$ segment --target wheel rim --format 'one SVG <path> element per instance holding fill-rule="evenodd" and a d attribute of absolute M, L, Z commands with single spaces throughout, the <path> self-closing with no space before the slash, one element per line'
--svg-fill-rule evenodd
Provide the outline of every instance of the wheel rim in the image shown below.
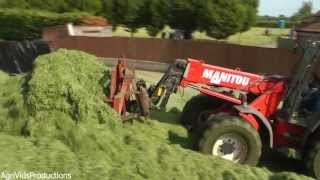
<path fill-rule="evenodd" d="M 237 134 L 233 133 L 229 133 L 221 136 L 217 139 L 213 145 L 212 151 L 212 155 L 217 156 L 230 161 L 238 163 L 242 163 L 246 160 L 248 151 L 248 145 L 244 138 L 241 136 Z"/>

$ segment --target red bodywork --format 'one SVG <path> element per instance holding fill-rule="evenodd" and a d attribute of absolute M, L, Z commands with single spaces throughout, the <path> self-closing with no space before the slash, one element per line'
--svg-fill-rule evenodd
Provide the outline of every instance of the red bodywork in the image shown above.
<path fill-rule="evenodd" d="M 274 134 L 274 146 L 285 146 L 292 145 L 292 142 L 287 141 L 284 136 L 286 132 L 303 135 L 304 129 L 296 125 L 290 124 L 289 125 L 288 120 L 274 123 L 270 122 L 270 118 L 273 117 L 278 110 L 278 107 L 281 102 L 286 91 L 288 82 L 286 78 L 277 76 L 263 76 L 226 68 L 206 64 L 200 60 L 189 59 L 188 64 L 183 79 L 179 85 L 183 87 L 190 87 L 195 89 L 202 93 L 222 99 L 236 105 L 240 105 L 246 103 L 248 103 L 248 106 L 257 110 L 264 115 L 266 119 L 268 119 L 273 128 Z M 242 99 L 236 97 L 230 93 L 219 92 L 211 88 L 214 87 L 221 87 L 244 92 L 246 94 L 254 97 L 246 102 Z M 251 114 L 247 114 L 235 111 L 237 113 L 250 123 L 258 130 L 260 130 L 261 126 L 260 120 Z"/>

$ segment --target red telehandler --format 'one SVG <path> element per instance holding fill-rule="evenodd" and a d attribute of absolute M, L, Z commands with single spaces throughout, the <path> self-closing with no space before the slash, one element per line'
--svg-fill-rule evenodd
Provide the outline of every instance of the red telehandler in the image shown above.
<path fill-rule="evenodd" d="M 313 71 L 317 61 L 320 57 L 320 43 L 312 43 L 305 48 L 304 56 L 293 77 L 289 78 L 277 75 L 262 75 L 254 74 L 207 64 L 200 60 L 189 59 L 187 60 L 177 60 L 167 71 L 157 85 L 149 89 L 149 93 L 152 103 L 157 105 L 164 109 L 172 93 L 176 92 L 179 87 L 196 89 L 200 94 L 195 96 L 186 103 L 180 118 L 183 125 L 200 136 L 199 149 L 203 153 L 220 157 L 234 162 L 243 164 L 256 165 L 259 161 L 263 149 L 276 148 L 295 148 L 302 156 L 309 174 L 314 177 L 320 178 L 320 111 L 311 112 L 305 109 L 302 105 L 304 101 L 304 92 L 309 86 L 312 81 L 314 75 Z"/>
<path fill-rule="evenodd" d="M 206 64 L 202 61 L 192 59 L 175 61 L 156 85 L 149 88 L 146 96 L 146 84 L 139 82 L 133 86 L 137 101 L 123 98 L 128 96 L 122 96 L 121 107 L 117 108 L 119 113 L 130 109 L 132 104 L 139 105 L 140 115 L 150 115 L 148 102 L 149 98 L 153 105 L 165 109 L 171 94 L 177 92 L 178 87 L 196 89 L 200 94 L 195 96 L 186 103 L 180 118 L 183 125 L 199 136 L 199 150 L 203 153 L 220 157 L 238 163 L 256 166 L 264 149 L 293 148 L 300 152 L 309 174 L 314 177 L 320 178 L 320 111 L 310 112 L 302 106 L 305 97 L 304 92 L 309 86 L 313 78 L 313 70 L 320 55 L 320 43 L 311 43 L 305 50 L 304 56 L 293 77 L 289 78 L 278 75 L 260 75 Z M 114 99 L 113 105 L 117 107 L 119 103 Z M 114 84 L 119 85 L 115 79 Z M 122 92 L 118 94 L 127 94 Z M 122 70 L 118 72 L 126 72 Z"/>

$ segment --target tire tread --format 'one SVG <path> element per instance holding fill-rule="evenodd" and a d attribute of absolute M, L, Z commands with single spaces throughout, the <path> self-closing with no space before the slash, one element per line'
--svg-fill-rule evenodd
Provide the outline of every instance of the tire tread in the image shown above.
<path fill-rule="evenodd" d="M 184 107 L 180 117 L 180 121 L 185 127 L 189 126 L 196 131 L 197 131 L 197 128 L 194 122 L 196 118 L 195 116 L 201 112 L 201 110 L 209 108 L 213 108 L 221 104 L 221 103 L 222 102 L 217 99 L 204 94 L 199 94 L 195 96 L 194 96 L 188 101 Z"/>
<path fill-rule="evenodd" d="M 320 151 L 320 142 L 319 140 L 314 142 L 313 142 L 308 151 L 306 155 L 305 162 L 306 167 L 307 169 L 307 173 L 310 175 L 319 179 L 320 179 L 320 174 L 319 172 L 318 177 L 316 176 L 316 172 L 314 172 L 314 161 L 316 157 Z M 320 163 L 319 161 L 318 163 Z"/>

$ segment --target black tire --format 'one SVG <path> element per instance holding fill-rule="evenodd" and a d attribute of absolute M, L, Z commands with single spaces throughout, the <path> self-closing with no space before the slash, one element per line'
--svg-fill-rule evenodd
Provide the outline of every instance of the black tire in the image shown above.
<path fill-rule="evenodd" d="M 199 132 L 197 133 L 203 132 L 203 129 L 206 123 L 207 118 L 214 112 L 214 109 L 218 108 L 223 103 L 218 99 L 214 98 L 204 94 L 200 94 L 191 98 L 186 104 L 183 109 L 182 113 L 180 117 L 180 122 L 188 129 L 194 132 Z"/>
<path fill-rule="evenodd" d="M 318 179 L 320 179 L 320 140 L 317 140 L 319 141 L 313 143 L 310 147 L 306 154 L 305 161 L 306 168 L 307 170 L 309 175 L 314 177 Z"/>
<path fill-rule="evenodd" d="M 245 153 L 239 153 L 243 155 L 241 159 L 238 160 L 236 159 L 233 161 L 242 164 L 247 164 L 253 166 L 257 165 L 260 159 L 262 150 L 262 146 L 261 139 L 256 129 L 254 129 L 252 125 L 246 121 L 238 117 L 231 116 L 227 115 L 212 116 L 208 120 L 212 123 L 205 132 L 199 144 L 199 148 L 202 153 L 206 154 L 213 155 L 213 149 L 218 141 L 220 141 L 222 137 L 227 136 L 239 137 L 242 141 L 245 148 Z M 223 141 L 224 145 L 219 145 L 219 149 L 221 149 L 227 146 L 231 146 L 231 151 L 235 152 L 235 143 L 229 139 Z M 221 154 L 223 150 L 219 150 Z"/>

